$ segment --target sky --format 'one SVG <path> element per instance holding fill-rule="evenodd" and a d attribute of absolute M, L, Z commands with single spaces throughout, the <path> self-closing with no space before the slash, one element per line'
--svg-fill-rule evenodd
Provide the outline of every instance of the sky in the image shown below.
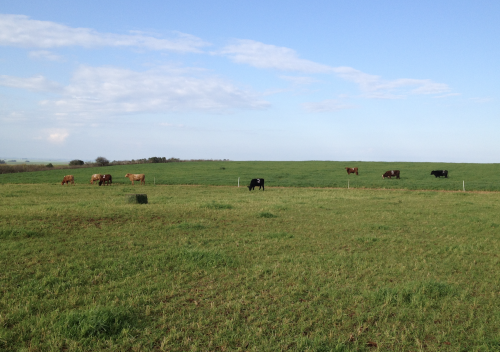
<path fill-rule="evenodd" d="M 500 159 L 500 69 L 500 1 L 371 1 L 301 1 L 157 0 L 128 1 L 7 0 L 0 3 L 0 157 L 14 157 L 95 160 L 99 155 L 115 161 L 160 156 L 188 159 L 390 161 L 498 163 Z"/>

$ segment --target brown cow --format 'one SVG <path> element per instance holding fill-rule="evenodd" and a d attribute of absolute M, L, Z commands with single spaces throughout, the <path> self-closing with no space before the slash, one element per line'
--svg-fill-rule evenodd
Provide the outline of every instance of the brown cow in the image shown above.
<path fill-rule="evenodd" d="M 91 178 L 90 183 L 93 184 L 95 180 L 96 181 L 100 181 L 101 177 L 101 175 L 99 174 L 93 174 Z"/>
<path fill-rule="evenodd" d="M 99 181 L 99 186 L 101 186 L 104 182 L 104 185 L 108 184 L 108 185 L 112 184 L 112 176 L 109 174 L 104 174 L 106 175 L 101 175 L 101 177 Z"/>
<path fill-rule="evenodd" d="M 69 185 L 70 181 L 72 185 L 76 184 L 74 182 L 74 176 L 72 175 L 66 175 L 66 177 L 65 175 L 61 184 L 64 185 L 65 183 Z"/>
<path fill-rule="evenodd" d="M 400 171 L 398 170 L 392 170 L 390 171 L 386 171 L 382 176 L 384 180 L 386 178 L 384 177 L 392 178 L 392 176 L 396 176 L 397 179 L 400 179 Z"/>
<path fill-rule="evenodd" d="M 145 186 L 145 175 L 143 174 L 130 174 L 128 173 L 124 176 L 130 179 L 129 180 L 133 183 L 131 184 L 134 185 L 134 181 L 140 181 L 142 185 L 143 183 Z"/>
<path fill-rule="evenodd" d="M 354 174 L 358 175 L 358 169 L 357 167 L 351 168 L 347 167 L 345 168 L 347 171 L 348 175 L 352 174 L 350 173 L 356 173 Z"/>

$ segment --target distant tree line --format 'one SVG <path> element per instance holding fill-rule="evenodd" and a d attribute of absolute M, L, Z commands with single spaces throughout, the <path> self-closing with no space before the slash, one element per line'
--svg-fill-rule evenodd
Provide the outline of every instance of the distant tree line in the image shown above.
<path fill-rule="evenodd" d="M 166 157 L 158 157 L 156 156 L 147 158 L 127 160 L 117 160 L 109 161 L 106 157 L 100 156 L 93 161 L 88 161 L 84 162 L 83 160 L 76 159 L 69 162 L 69 166 L 85 166 L 89 167 L 102 166 L 125 165 L 136 164 L 159 163 L 184 162 L 209 161 L 229 161 L 229 159 L 197 159 L 183 160 L 179 158 L 172 157 L 167 159 Z"/>
<path fill-rule="evenodd" d="M 70 166 L 80 166 L 85 164 L 85 162 L 81 160 L 75 159 L 76 160 L 71 160 L 69 163 Z"/>
<path fill-rule="evenodd" d="M 93 161 L 85 161 L 77 159 L 71 160 L 68 165 L 54 165 L 51 163 L 45 165 L 31 164 L 30 165 L 26 164 L 10 165 L 6 164 L 5 160 L 0 160 L 0 174 L 9 173 L 40 171 L 44 171 L 58 169 L 66 169 L 85 168 L 103 166 L 126 165 L 136 164 L 159 163 L 184 162 L 225 161 L 231 161 L 228 159 L 195 159 L 183 160 L 179 158 L 172 157 L 167 159 L 166 157 L 153 157 L 140 159 L 124 160 L 119 161 L 115 160 L 110 162 L 107 158 L 100 156 Z"/>
<path fill-rule="evenodd" d="M 119 161 L 115 160 L 109 163 L 109 165 L 123 165 L 136 164 L 159 163 L 183 162 L 190 162 L 213 161 L 231 161 L 228 159 L 195 159 L 183 160 L 179 158 L 172 157 L 168 159 L 165 157 L 152 157 L 148 158 L 127 160 L 123 160 Z"/>

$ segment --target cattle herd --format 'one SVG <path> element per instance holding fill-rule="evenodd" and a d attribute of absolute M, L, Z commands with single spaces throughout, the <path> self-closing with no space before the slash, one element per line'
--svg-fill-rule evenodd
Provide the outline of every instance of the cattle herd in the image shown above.
<path fill-rule="evenodd" d="M 99 186 L 104 185 L 112 185 L 112 176 L 109 174 L 93 174 L 91 177 L 90 184 L 94 184 L 94 182 L 98 182 Z M 145 185 L 145 174 L 131 174 L 127 173 L 125 176 L 131 181 L 132 185 L 134 185 L 134 181 L 140 181 L 141 184 Z M 67 175 L 63 177 L 62 185 L 70 183 L 74 185 L 74 175 Z"/>
<path fill-rule="evenodd" d="M 93 174 L 91 177 L 90 183 L 94 185 L 94 181 L 98 182 L 99 186 L 104 185 L 112 185 L 112 176 L 109 174 L 100 175 L 102 174 Z M 140 181 L 140 185 L 145 185 L 145 174 L 132 174 L 128 173 L 124 176 L 129 179 L 134 186 L 134 181 Z M 256 179 L 252 179 L 248 187 L 249 191 L 254 190 L 256 186 L 257 186 L 264 191 L 264 178 L 258 178 Z M 390 170 L 385 172 L 382 176 L 383 179 L 387 178 L 391 179 L 393 177 L 400 180 L 400 170 Z M 448 178 L 448 170 L 433 170 L 430 175 L 434 175 L 436 177 L 443 177 Z M 70 183 L 74 185 L 74 175 L 66 175 L 61 183 L 62 185 Z M 358 175 L 358 167 L 346 167 L 347 174 L 349 175 L 352 173 Z"/>
<path fill-rule="evenodd" d="M 390 170 L 385 172 L 382 176 L 383 179 L 387 178 L 391 179 L 393 177 L 397 177 L 395 178 L 400 179 L 400 170 Z M 448 170 L 433 170 L 430 175 L 434 175 L 436 178 L 444 176 L 446 178 L 448 178 Z M 358 174 L 358 168 L 356 167 L 352 168 L 348 167 L 346 167 L 347 173 L 349 175 L 354 172 L 357 176 Z"/>

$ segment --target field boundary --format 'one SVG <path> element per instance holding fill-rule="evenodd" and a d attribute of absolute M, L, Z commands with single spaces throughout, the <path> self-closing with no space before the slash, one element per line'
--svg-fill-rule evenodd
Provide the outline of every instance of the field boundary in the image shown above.
<path fill-rule="evenodd" d="M 457 193 L 466 193 L 489 194 L 493 194 L 500 193 L 500 191 L 465 190 L 467 191 L 459 190 L 419 189 L 389 188 L 380 188 L 358 187 L 309 187 L 287 186 L 266 186 L 271 189 L 323 189 L 346 190 L 356 190 L 379 191 L 400 191 L 423 192 L 434 192 Z M 188 184 L 157 184 L 152 187 L 168 187 L 172 186 L 193 187 L 213 187 L 220 188 L 224 187 L 237 188 L 247 188 L 247 186 L 221 185 Z M 38 183 L 5 183 L 0 185 L 0 187 L 12 185 L 16 186 L 25 185 L 41 185 Z M 117 185 L 127 187 L 127 186 L 136 187 L 126 183 L 115 183 L 115 187 Z M 92 188 L 97 188 L 96 186 L 85 183 L 74 183 L 78 185 L 88 185 Z M 57 183 L 49 183 L 45 185 L 60 185 Z"/>

